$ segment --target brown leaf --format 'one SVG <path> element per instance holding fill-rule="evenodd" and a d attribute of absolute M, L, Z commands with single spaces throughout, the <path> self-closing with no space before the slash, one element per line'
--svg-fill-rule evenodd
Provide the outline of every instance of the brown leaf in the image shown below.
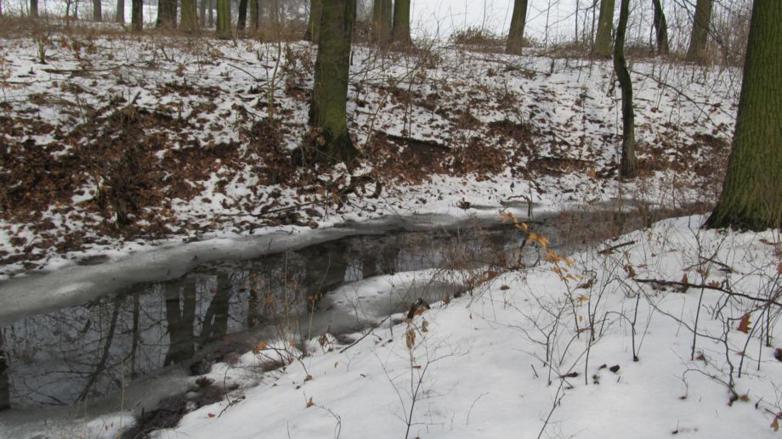
<path fill-rule="evenodd" d="M 775 417 L 772 422 L 770 426 L 772 430 L 776 432 L 779 431 L 779 417 Z"/>
<path fill-rule="evenodd" d="M 742 317 L 737 328 L 738 331 L 745 333 L 749 333 L 750 327 L 750 315 L 751 314 L 747 313 L 742 316 Z"/>
<path fill-rule="evenodd" d="M 313 401 L 312 397 L 310 397 L 306 402 L 306 408 L 308 408 L 313 406 L 316 404 Z"/>
<path fill-rule="evenodd" d="M 780 262 L 777 268 L 777 273 L 781 275 L 782 275 L 782 262 Z"/>
<path fill-rule="evenodd" d="M 406 345 L 409 350 L 412 350 L 415 345 L 416 337 L 415 329 L 411 328 L 409 329 L 408 329 L 405 335 L 406 341 Z"/>

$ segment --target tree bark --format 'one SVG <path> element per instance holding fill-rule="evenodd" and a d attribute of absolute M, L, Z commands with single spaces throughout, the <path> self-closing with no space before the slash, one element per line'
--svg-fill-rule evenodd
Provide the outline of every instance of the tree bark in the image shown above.
<path fill-rule="evenodd" d="M 246 27 L 246 21 L 248 5 L 248 0 L 240 0 L 239 3 L 237 23 L 237 32 L 243 32 Z"/>
<path fill-rule="evenodd" d="M 310 109 L 310 125 L 319 132 L 323 140 L 316 145 L 320 160 L 331 163 L 340 161 L 351 162 L 358 154 L 348 134 L 346 108 L 349 79 L 351 44 L 356 8 L 356 0 L 327 0 L 323 6 L 318 52 L 315 69 L 315 82 Z"/>
<path fill-rule="evenodd" d="M 707 60 L 706 48 L 713 6 L 713 0 L 697 0 L 695 14 L 694 13 L 692 32 L 688 52 L 686 58 L 689 61 L 701 63 Z"/>
<path fill-rule="evenodd" d="M 117 0 L 116 5 L 115 18 L 115 22 L 117 23 L 124 24 L 125 22 L 124 10 L 125 8 L 125 1 L 123 0 Z"/>
<path fill-rule="evenodd" d="M 600 58 L 610 58 L 612 53 L 611 47 L 612 43 L 612 38 L 613 18 L 615 6 L 615 0 L 601 0 L 600 5 L 600 11 L 593 55 Z"/>
<path fill-rule="evenodd" d="M 528 4 L 528 0 L 515 0 L 508 38 L 506 46 L 506 51 L 511 54 L 521 55 L 524 42 L 524 32 L 526 20 L 526 16 Z"/>
<path fill-rule="evenodd" d="M 633 98 L 632 82 L 626 64 L 624 53 L 625 36 L 629 12 L 629 0 L 621 0 L 619 21 L 616 33 L 616 39 L 614 47 L 614 69 L 621 87 L 622 99 L 623 132 L 622 151 L 620 165 L 620 176 L 624 178 L 631 178 L 637 176 L 637 160 L 635 154 L 635 144 Z"/>
<path fill-rule="evenodd" d="M 387 45 L 391 40 L 391 33 L 393 26 L 393 0 L 374 0 L 372 14 L 373 12 L 372 23 L 372 41 L 377 44 L 382 45 Z"/>
<path fill-rule="evenodd" d="M 206 27 L 206 18 L 207 0 L 200 0 L 199 3 L 199 15 L 198 13 L 200 27 L 202 28 Z"/>
<path fill-rule="evenodd" d="M 0 330 L 0 411 L 10 408 L 10 382 L 8 374 L 8 366 L 4 349 L 4 340 L 2 330 Z"/>
<path fill-rule="evenodd" d="M 217 0 L 217 19 L 216 36 L 220 39 L 232 39 L 231 26 L 231 7 L 230 0 Z"/>
<path fill-rule="evenodd" d="M 93 0 L 93 20 L 97 22 L 101 22 L 102 20 L 102 4 L 101 0 Z"/>
<path fill-rule="evenodd" d="M 782 226 L 782 133 L 782 42 L 782 9 L 778 0 L 754 0 L 742 87 L 731 155 L 721 197 L 706 225 L 712 228 L 733 227 L 758 231 Z"/>
<path fill-rule="evenodd" d="M 38 7 L 38 0 L 30 0 L 30 16 L 35 18 L 39 16 Z"/>
<path fill-rule="evenodd" d="M 261 9 L 260 0 L 248 0 L 250 1 L 249 5 L 250 25 L 253 31 L 257 31 L 260 26 L 260 11 Z"/>
<path fill-rule="evenodd" d="M 143 32 L 143 0 L 132 0 L 132 9 L 131 24 L 131 28 L 133 32 Z"/>
<path fill-rule="evenodd" d="M 322 16 L 323 0 L 311 0 L 310 5 L 310 10 L 307 29 L 304 38 L 306 41 L 317 42 L 319 38 L 319 33 L 321 17 Z"/>
<path fill-rule="evenodd" d="M 209 4 L 208 15 L 208 26 L 211 27 L 215 25 L 214 12 L 215 4 L 215 0 L 207 0 L 208 4 Z"/>
<path fill-rule="evenodd" d="M 195 34 L 198 30 L 197 7 L 196 0 L 181 0 L 180 21 L 180 30 L 189 34 Z"/>
<path fill-rule="evenodd" d="M 410 0 L 398 0 L 394 1 L 393 14 L 392 41 L 396 44 L 405 46 L 413 44 L 412 43 L 410 32 L 410 8 L 411 4 Z"/>
<path fill-rule="evenodd" d="M 656 39 L 657 53 L 661 55 L 665 55 L 669 54 L 669 50 L 668 29 L 667 22 L 663 7 L 662 8 L 661 0 L 652 0 L 654 12 L 653 22 L 656 34 Z"/>
<path fill-rule="evenodd" d="M 157 27 L 172 30 L 176 29 L 177 21 L 177 0 L 158 0 L 158 10 Z"/>

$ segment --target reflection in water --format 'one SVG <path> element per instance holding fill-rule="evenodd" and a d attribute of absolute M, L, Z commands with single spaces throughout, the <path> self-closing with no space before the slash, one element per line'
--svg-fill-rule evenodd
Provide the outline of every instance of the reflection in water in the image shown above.
<path fill-rule="evenodd" d="M 239 334 L 272 327 L 284 332 L 297 330 L 299 318 L 316 309 L 318 297 L 345 283 L 383 274 L 437 267 L 458 268 L 476 262 L 504 258 L 515 244 L 512 230 L 506 228 L 492 230 L 472 230 L 467 238 L 457 232 L 413 233 L 348 238 L 248 261 L 228 261 L 202 266 L 181 278 L 161 283 L 135 285 L 120 294 L 106 296 L 87 304 L 27 317 L 0 329 L 0 409 L 7 406 L 67 405 L 112 394 L 134 379 L 170 365 L 196 361 L 198 357 L 216 349 L 224 353 L 249 349 L 253 345 L 232 345 Z"/>

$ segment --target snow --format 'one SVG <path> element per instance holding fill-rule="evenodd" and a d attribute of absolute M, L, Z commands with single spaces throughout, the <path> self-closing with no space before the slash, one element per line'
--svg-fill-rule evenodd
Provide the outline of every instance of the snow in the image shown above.
<path fill-rule="evenodd" d="M 622 237 L 614 242 L 635 241 L 633 245 L 611 255 L 599 255 L 596 249 L 574 255 L 575 265 L 568 270 L 576 276 L 595 275 L 593 287 L 576 289 L 577 282 L 564 280 L 548 265 L 520 272 L 507 272 L 469 294 L 437 305 L 412 321 L 375 329 L 373 334 L 345 352 L 321 350 L 290 364 L 284 371 L 260 375 L 260 385 L 243 391 L 244 400 L 207 406 L 187 415 L 176 429 L 155 432 L 155 438 L 211 438 L 230 433 L 232 438 L 275 437 L 307 438 L 398 437 L 455 438 L 498 437 L 548 437 L 613 438 L 625 437 L 656 438 L 679 434 L 715 438 L 776 436 L 770 425 L 779 409 L 777 384 L 782 374 L 772 348 L 760 347 L 756 338 L 744 349 L 745 334 L 736 329 L 738 318 L 754 308 L 752 323 L 760 312 L 749 303 L 705 291 L 696 345 L 696 359 L 691 360 L 692 327 L 698 303 L 699 292 L 658 291 L 630 280 L 622 266 L 635 266 L 636 277 L 678 280 L 685 271 L 696 284 L 696 269 L 690 265 L 706 254 L 734 269 L 737 274 L 722 273 L 714 262 L 699 266 L 709 273 L 703 283 L 730 278 L 735 291 L 756 292 L 761 285 L 779 288 L 777 266 L 780 260 L 778 232 L 740 234 L 699 230 L 703 217 L 688 217 L 659 222 L 652 228 Z M 743 352 L 747 359 L 740 379 L 733 371 L 737 400 L 730 405 L 729 378 L 725 347 L 718 339 L 724 336 L 727 321 L 728 358 L 736 368 Z M 636 294 L 641 294 L 636 323 L 639 362 L 633 362 L 631 330 Z M 551 338 L 552 370 L 545 365 L 545 333 L 557 326 Z M 596 316 L 596 340 L 589 344 L 589 332 L 575 329 L 587 327 L 590 315 Z M 725 301 L 724 319 L 711 316 L 716 307 Z M 406 342 L 408 330 L 416 334 L 412 350 Z M 231 377 L 232 368 L 218 368 L 219 374 Z M 405 431 L 412 412 L 410 434 Z M 579 376 L 559 378 L 577 371 Z"/>

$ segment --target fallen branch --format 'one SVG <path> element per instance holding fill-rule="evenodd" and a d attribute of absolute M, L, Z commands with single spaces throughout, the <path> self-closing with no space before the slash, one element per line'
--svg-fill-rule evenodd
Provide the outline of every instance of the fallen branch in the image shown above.
<path fill-rule="evenodd" d="M 635 244 L 637 242 L 635 241 L 629 241 L 627 242 L 621 243 L 605 249 L 598 252 L 598 254 L 605 255 L 605 254 L 609 254 L 618 249 L 624 247 Z"/>
<path fill-rule="evenodd" d="M 752 296 L 746 294 L 735 292 L 718 285 L 702 284 L 697 284 L 667 280 L 649 279 L 633 279 L 634 281 L 639 283 L 654 284 L 662 286 L 678 287 L 682 289 L 686 289 L 691 288 L 718 291 L 732 296 L 739 297 L 753 301 L 768 304 L 773 304 L 782 307 L 782 303 L 776 301 L 769 298 L 764 298 Z"/>

